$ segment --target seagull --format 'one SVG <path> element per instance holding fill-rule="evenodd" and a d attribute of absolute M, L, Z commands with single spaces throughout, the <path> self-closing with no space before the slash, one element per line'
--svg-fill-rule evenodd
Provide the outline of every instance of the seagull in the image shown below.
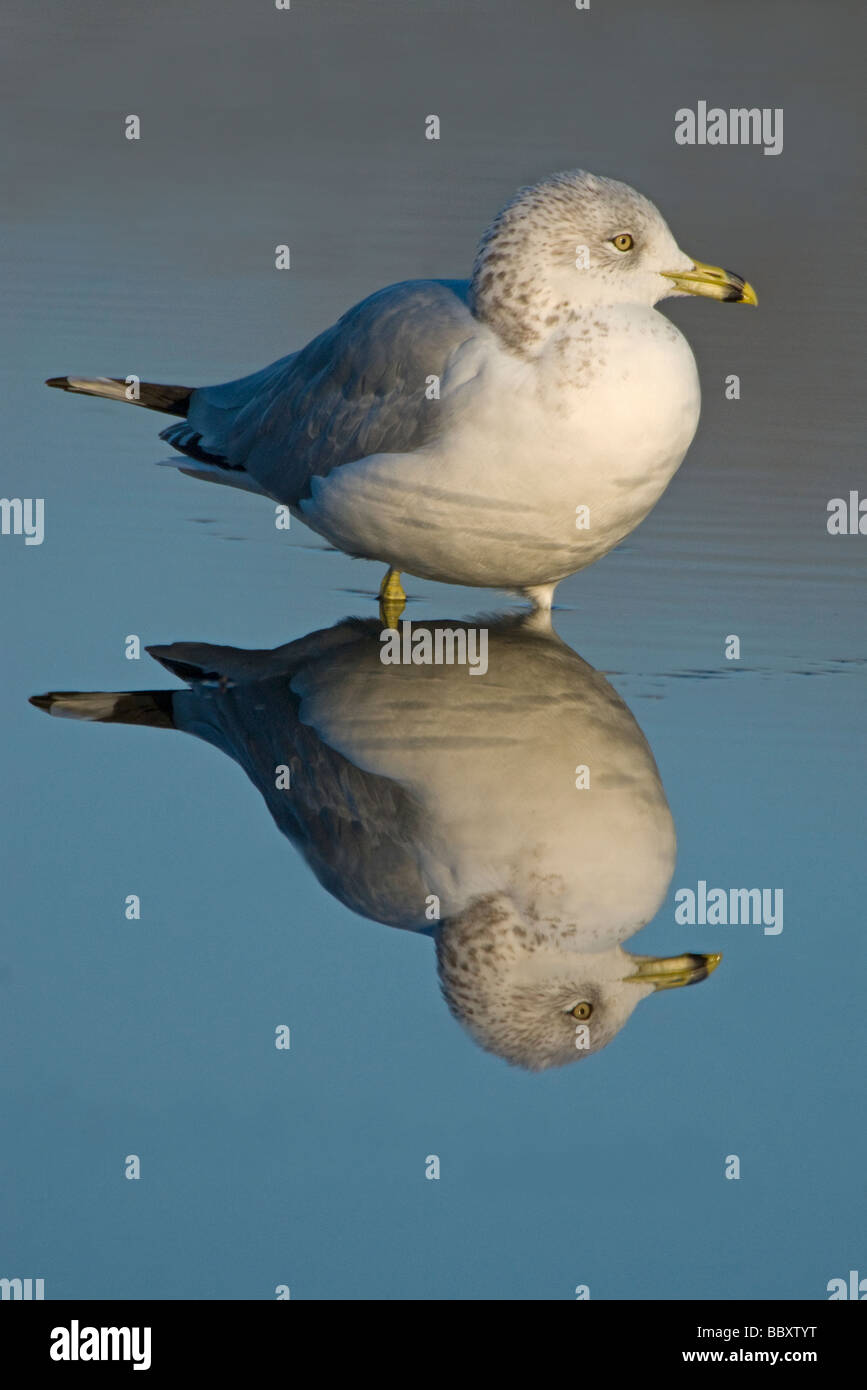
<path fill-rule="evenodd" d="M 180 455 L 165 461 L 193 477 L 252 491 L 283 505 L 338 550 L 387 565 L 379 597 L 394 620 L 405 601 L 401 573 L 448 583 L 516 591 L 548 610 L 557 583 L 605 555 L 645 519 L 680 465 L 697 429 L 701 393 L 694 356 L 682 333 L 654 307 L 666 296 L 698 295 L 721 301 L 757 304 L 756 292 L 741 277 L 684 254 L 653 202 L 622 182 L 578 170 L 555 174 L 518 191 L 484 231 L 469 280 L 413 280 L 391 285 L 363 300 L 306 346 L 251 375 L 218 386 L 193 387 L 64 376 L 46 382 L 61 389 L 133 403 L 182 418 L 160 434 Z"/>
<path fill-rule="evenodd" d="M 383 664 L 383 630 L 376 620 L 349 619 L 268 652 L 184 641 L 147 650 L 189 688 L 130 692 L 53 692 L 31 698 L 33 704 L 55 717 L 181 730 L 207 742 L 235 760 L 261 794 L 278 828 L 296 846 L 324 888 L 356 914 L 433 940 L 442 994 L 452 1015 L 479 1046 L 516 1066 L 537 1072 L 587 1058 L 612 1042 L 642 1000 L 657 992 L 699 983 L 717 969 L 721 954 L 687 952 L 665 958 L 636 954 L 622 945 L 656 915 L 666 896 L 676 860 L 674 823 L 652 753 L 630 710 L 606 680 L 558 637 L 537 612 L 449 624 L 443 631 L 486 630 L 490 678 L 474 681 L 459 664 Z"/>

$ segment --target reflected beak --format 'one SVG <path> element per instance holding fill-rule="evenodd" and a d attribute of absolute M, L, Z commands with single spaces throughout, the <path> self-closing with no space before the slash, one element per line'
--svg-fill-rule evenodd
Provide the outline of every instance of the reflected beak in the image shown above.
<path fill-rule="evenodd" d="M 667 958 L 633 957 L 639 963 L 634 973 L 624 979 L 652 985 L 655 990 L 674 988 L 694 984 L 706 979 L 718 966 L 722 958 L 722 953 L 704 954 L 691 953 Z"/>
<path fill-rule="evenodd" d="M 756 293 L 750 284 L 734 273 L 695 260 L 692 270 L 665 272 L 660 272 L 672 281 L 678 290 L 683 293 L 703 296 L 727 302 L 733 302 L 757 305 L 758 301 Z"/>

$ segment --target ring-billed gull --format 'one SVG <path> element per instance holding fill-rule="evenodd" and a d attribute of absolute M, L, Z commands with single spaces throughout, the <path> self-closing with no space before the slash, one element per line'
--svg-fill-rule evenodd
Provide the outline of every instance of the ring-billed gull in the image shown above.
<path fill-rule="evenodd" d="M 264 494 L 291 511 L 338 549 L 389 565 L 380 595 L 393 604 L 403 599 L 399 572 L 451 583 L 525 591 L 539 607 L 549 607 L 556 583 L 604 555 L 640 523 L 660 497 L 686 453 L 698 425 L 700 394 L 695 360 L 683 335 L 653 307 L 666 296 L 691 294 L 755 305 L 755 292 L 738 276 L 695 260 L 681 251 L 655 205 L 626 184 L 580 171 L 556 174 L 518 192 L 484 233 L 469 281 L 410 281 L 387 287 L 361 302 L 304 348 L 241 380 L 201 389 L 141 383 L 137 404 L 184 418 L 161 433 L 184 456 L 170 461 L 187 474 Z M 131 394 L 123 380 L 61 377 L 47 383 L 64 389 L 123 400 Z"/>
<path fill-rule="evenodd" d="M 53 692 L 33 702 L 55 716 L 183 730 L 216 746 L 236 761 L 261 793 L 278 827 L 294 843 L 324 887 L 354 912 L 388 925 L 433 936 L 442 989 L 451 1012 L 482 1047 L 535 1071 L 581 1059 L 605 1047 L 649 994 L 702 981 L 718 966 L 720 954 L 636 955 L 622 945 L 654 917 L 665 898 L 676 861 L 673 821 L 653 756 L 631 712 L 606 680 L 557 637 L 538 613 L 487 624 L 491 680 L 473 680 L 458 664 L 382 664 L 383 633 L 377 621 L 346 621 L 271 651 L 247 651 L 195 642 L 148 649 L 190 689 L 111 693 Z M 576 787 L 576 763 L 592 775 Z M 220 818 L 231 840 L 232 813 Z"/>

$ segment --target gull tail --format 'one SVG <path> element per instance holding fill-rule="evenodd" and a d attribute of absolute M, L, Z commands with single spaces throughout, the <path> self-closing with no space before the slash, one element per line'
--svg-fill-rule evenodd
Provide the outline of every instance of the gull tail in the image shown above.
<path fill-rule="evenodd" d="M 129 394 L 135 386 L 123 379 L 105 378 L 83 378 L 65 376 L 47 379 L 46 385 L 66 391 L 111 399 L 144 407 L 156 411 L 186 418 L 190 398 L 195 388 L 146 382 L 139 382 L 133 395 Z"/>
<path fill-rule="evenodd" d="M 172 702 L 174 690 L 133 692 L 71 692 L 59 691 L 30 697 L 30 703 L 53 716 L 95 722 L 132 724 L 163 728 L 176 728 Z"/>

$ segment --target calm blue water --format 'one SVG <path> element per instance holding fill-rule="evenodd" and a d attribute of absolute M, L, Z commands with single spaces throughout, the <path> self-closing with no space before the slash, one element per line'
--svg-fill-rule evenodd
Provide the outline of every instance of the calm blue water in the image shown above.
<path fill-rule="evenodd" d="M 791 7 L 596 6 L 579 16 L 563 4 L 294 5 L 290 14 L 208 3 L 142 8 L 122 0 L 108 25 L 93 3 L 46 17 L 15 3 L 6 22 L 12 63 L 5 87 L 15 129 L 3 340 L 4 496 L 46 498 L 45 544 L 0 537 L 4 592 L 4 816 L 0 1276 L 45 1277 L 47 1297 L 270 1299 L 282 1283 L 299 1299 L 569 1299 L 585 1283 L 594 1298 L 824 1298 L 828 1280 L 864 1264 L 863 1010 L 865 537 L 827 535 L 826 502 L 863 484 L 863 288 L 853 282 L 865 235 L 853 108 L 859 48 L 854 10 Z M 556 632 L 623 697 L 654 753 L 679 839 L 667 900 L 633 946 L 643 954 L 724 951 L 712 980 L 646 1001 L 605 1051 L 565 1070 L 526 1074 L 475 1047 L 440 999 L 431 942 L 353 914 L 321 887 L 236 765 L 202 741 L 153 729 L 49 721 L 26 700 L 38 691 L 182 688 L 149 658 L 125 660 L 125 637 L 273 648 L 374 610 L 378 568 L 331 552 L 299 525 L 277 533 L 268 504 L 149 466 L 166 453 L 149 412 L 47 392 L 42 379 L 65 371 L 194 383 L 233 378 L 297 347 L 365 292 L 411 275 L 463 275 L 491 213 L 523 181 L 575 164 L 630 180 L 654 197 L 690 253 L 745 273 L 760 293 L 757 312 L 681 301 L 669 310 L 695 346 L 704 384 L 703 422 L 683 469 L 650 519 L 617 552 L 559 587 Z M 786 108 L 785 153 L 675 147 L 672 111 L 700 99 Z M 785 927 L 678 925 L 673 894 L 698 885 L 783 888 Z M 511 598 L 408 580 L 412 620 L 508 612 Z M 444 138 L 433 148 L 420 137 L 428 111 L 442 114 Z M 291 243 L 293 271 L 274 272 L 273 245 Z M 140 145 L 121 138 L 128 111 L 142 116 Z M 141 1155 L 141 1181 L 124 1180 L 125 1155 Z M 128 893 L 141 896 L 141 921 L 124 919 Z M 280 1023 L 291 1025 L 291 1051 L 272 1046 Z M 723 381 L 740 375 L 741 400 L 725 400 Z M 724 659 L 727 635 L 741 637 L 740 661 Z M 441 1180 L 424 1179 L 427 1155 L 440 1156 Z M 741 1159 L 740 1180 L 724 1179 L 729 1154 Z"/>

